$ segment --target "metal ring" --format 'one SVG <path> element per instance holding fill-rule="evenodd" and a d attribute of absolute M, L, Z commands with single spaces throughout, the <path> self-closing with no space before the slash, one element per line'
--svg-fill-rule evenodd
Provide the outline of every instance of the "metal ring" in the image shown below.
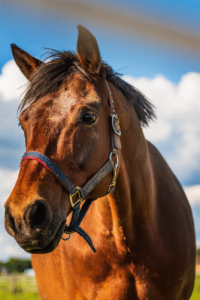
<path fill-rule="evenodd" d="M 115 133 L 119 136 L 121 136 L 120 124 L 119 126 L 119 130 L 118 131 L 115 127 L 114 120 L 115 118 L 119 124 L 119 119 L 117 115 L 118 114 L 113 114 L 111 115 L 112 117 L 112 126 Z"/>
<path fill-rule="evenodd" d="M 61 239 L 65 241 L 69 240 L 71 234 L 69 233 L 67 238 L 65 238 L 61 237 Z"/>
<path fill-rule="evenodd" d="M 118 154 L 114 152 L 111 152 L 109 158 L 111 161 L 112 155 L 115 155 L 116 157 L 116 161 L 117 159 L 115 166 L 116 169 L 118 166 Z"/>

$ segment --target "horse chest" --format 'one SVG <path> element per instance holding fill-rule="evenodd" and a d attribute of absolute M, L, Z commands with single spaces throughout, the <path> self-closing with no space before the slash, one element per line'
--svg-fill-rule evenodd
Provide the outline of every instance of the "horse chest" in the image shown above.
<path fill-rule="evenodd" d="M 53 261 L 49 254 L 44 260 L 44 256 L 39 259 L 36 257 L 32 259 L 33 267 L 37 269 L 37 264 L 40 264 L 40 272 L 36 273 L 36 277 L 41 300 L 55 300 L 59 299 L 74 300 L 72 299 L 81 300 L 99 300 L 97 299 L 105 300 L 109 299 L 122 300 L 139 299 L 136 297 L 134 276 L 133 275 L 129 264 L 123 265 L 117 264 L 113 265 L 104 259 L 99 259 L 95 264 L 93 259 L 82 261 L 76 258 L 76 263 L 68 260 L 68 262 L 65 261 L 55 253 Z"/>
<path fill-rule="evenodd" d="M 37 268 L 38 263 L 40 267 L 40 272 L 36 273 L 38 288 L 42 300 L 57 300 L 61 299 L 72 300 L 74 299 L 81 300 L 149 300 L 178 299 L 174 293 L 172 284 L 167 286 L 169 287 L 161 292 L 156 283 L 150 275 L 148 271 L 145 267 L 135 267 L 132 262 L 125 263 L 124 261 L 119 261 L 114 264 L 112 264 L 104 258 L 100 258 L 95 260 L 92 257 L 86 261 L 74 257 L 74 262 L 70 259 L 64 261 L 62 257 L 56 250 L 52 259 L 51 254 L 35 258 L 33 256 L 33 266 Z"/>

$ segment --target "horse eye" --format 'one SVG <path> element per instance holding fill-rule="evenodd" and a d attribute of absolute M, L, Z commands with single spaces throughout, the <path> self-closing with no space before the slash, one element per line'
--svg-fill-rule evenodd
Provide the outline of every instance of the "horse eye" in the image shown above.
<path fill-rule="evenodd" d="M 86 123 L 91 124 L 95 122 L 97 117 L 95 116 L 97 115 L 91 114 L 87 113 L 89 114 L 85 114 L 83 117 L 83 121 Z"/>

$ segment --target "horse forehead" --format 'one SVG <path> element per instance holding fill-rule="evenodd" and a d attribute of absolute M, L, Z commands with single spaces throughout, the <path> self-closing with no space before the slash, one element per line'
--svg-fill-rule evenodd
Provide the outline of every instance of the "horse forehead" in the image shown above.
<path fill-rule="evenodd" d="M 57 103 L 62 110 L 62 112 L 67 113 L 67 112 L 71 113 L 74 108 L 78 109 L 88 103 L 95 102 L 100 102 L 101 100 L 98 92 L 95 86 L 91 83 L 85 80 L 77 80 L 75 81 L 69 82 L 60 92 L 58 99 L 59 104 Z"/>
<path fill-rule="evenodd" d="M 85 79 L 77 78 L 75 76 L 75 79 L 66 83 L 65 87 L 65 91 L 66 90 L 77 99 L 84 98 L 87 100 L 88 97 L 90 101 L 90 98 L 95 96 L 99 99 L 96 85 L 89 81 Z"/>
<path fill-rule="evenodd" d="M 42 98 L 35 101 L 28 107 L 22 113 L 19 119 L 21 123 L 27 122 L 25 121 L 30 121 L 34 123 L 40 121 L 45 120 L 46 126 L 49 122 L 52 126 L 52 121 L 55 125 L 60 122 L 67 117 L 71 118 L 73 114 L 77 112 L 81 107 L 87 106 L 87 103 L 96 102 L 100 103 L 101 101 L 98 90 L 94 84 L 85 79 L 74 76 L 71 80 L 63 84 L 60 90 L 47 95 Z"/>
<path fill-rule="evenodd" d="M 80 78 L 79 76 L 74 75 L 73 78 L 66 83 L 65 84 L 65 89 L 69 89 L 73 90 L 78 93 L 82 93 L 86 91 L 88 89 L 91 84 L 88 80 Z"/>

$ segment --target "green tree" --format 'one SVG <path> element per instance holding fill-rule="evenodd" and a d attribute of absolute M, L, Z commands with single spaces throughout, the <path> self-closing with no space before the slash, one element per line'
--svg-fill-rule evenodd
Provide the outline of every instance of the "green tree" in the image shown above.
<path fill-rule="evenodd" d="M 15 258 L 11 258 L 6 262 L 0 262 L 0 265 L 5 268 L 11 273 L 23 273 L 25 269 L 33 267 L 31 265 L 31 261 L 28 259 L 21 259 Z"/>

